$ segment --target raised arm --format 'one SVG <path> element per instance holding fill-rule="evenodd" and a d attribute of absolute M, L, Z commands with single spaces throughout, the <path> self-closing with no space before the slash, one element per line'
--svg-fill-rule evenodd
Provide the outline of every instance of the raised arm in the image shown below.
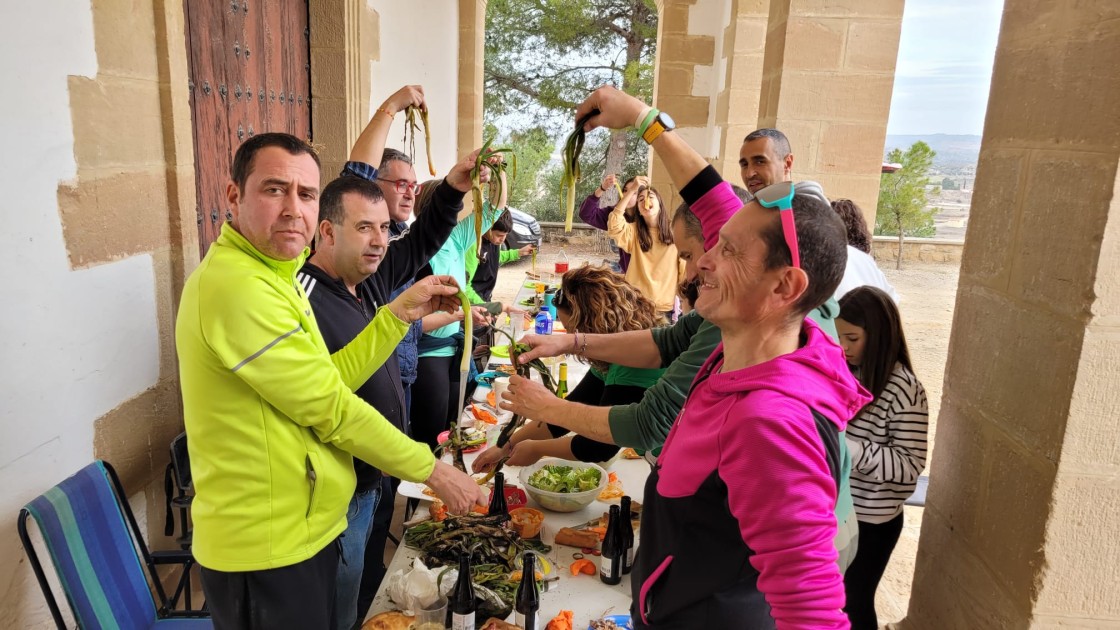
<path fill-rule="evenodd" d="M 377 167 L 381 162 L 385 146 L 386 138 L 396 114 L 409 106 L 414 106 L 427 109 L 422 86 L 411 85 L 403 87 L 386 99 L 374 113 L 364 130 L 355 143 L 350 153 L 350 161 L 361 162 Z"/>

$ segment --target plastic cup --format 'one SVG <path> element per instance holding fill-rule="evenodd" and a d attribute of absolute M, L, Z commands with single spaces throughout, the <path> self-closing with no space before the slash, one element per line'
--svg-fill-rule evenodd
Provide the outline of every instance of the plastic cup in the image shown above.
<path fill-rule="evenodd" d="M 508 388 L 511 380 L 507 377 L 500 377 L 493 380 L 492 388 L 495 394 L 495 402 L 499 404 L 502 402 L 502 395 Z"/>
<path fill-rule="evenodd" d="M 416 612 L 415 626 L 416 630 L 445 630 L 447 627 L 446 623 L 447 615 L 447 600 L 441 597 L 431 604 L 427 606 L 420 607 Z"/>

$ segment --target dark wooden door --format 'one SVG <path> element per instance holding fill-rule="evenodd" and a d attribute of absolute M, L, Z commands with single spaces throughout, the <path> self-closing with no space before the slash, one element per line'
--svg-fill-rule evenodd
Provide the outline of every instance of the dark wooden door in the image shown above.
<path fill-rule="evenodd" d="M 190 93 L 195 151 L 198 224 L 202 256 L 217 236 L 223 222 L 231 218 L 224 192 L 234 153 L 244 140 L 258 133 L 269 131 L 282 131 L 311 140 L 308 0 L 186 0 L 185 4 L 190 75 Z"/>

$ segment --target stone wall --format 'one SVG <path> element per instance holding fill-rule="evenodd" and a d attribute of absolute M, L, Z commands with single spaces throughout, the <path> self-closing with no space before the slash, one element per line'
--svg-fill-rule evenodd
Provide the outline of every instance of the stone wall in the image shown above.
<path fill-rule="evenodd" d="M 959 264 L 962 258 L 964 247 L 964 241 L 940 239 L 912 238 L 905 238 L 903 248 L 903 262 L 952 263 Z M 877 236 L 873 238 L 872 254 L 882 267 L 896 262 L 898 251 L 898 241 L 896 237 L 886 236 Z"/>

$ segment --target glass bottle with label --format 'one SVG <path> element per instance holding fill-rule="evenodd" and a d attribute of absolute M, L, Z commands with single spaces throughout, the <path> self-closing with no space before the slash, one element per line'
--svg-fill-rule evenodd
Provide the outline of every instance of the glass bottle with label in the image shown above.
<path fill-rule="evenodd" d="M 620 526 L 623 550 L 622 574 L 628 574 L 632 571 L 635 549 L 635 539 L 631 511 L 631 498 L 628 496 L 622 496 L 620 503 Z"/>
<path fill-rule="evenodd" d="M 535 557 L 533 553 L 527 552 L 523 555 L 522 576 L 515 597 L 515 607 L 514 622 L 524 630 L 542 630 L 539 619 L 540 597 L 535 577 Z"/>
<path fill-rule="evenodd" d="M 619 522 L 620 516 L 620 507 L 613 504 L 610 508 L 608 525 L 605 537 L 602 543 L 602 549 L 600 561 L 600 580 L 609 585 L 618 585 L 621 581 L 624 549 L 623 549 Z"/>
<path fill-rule="evenodd" d="M 559 376 L 556 394 L 560 399 L 566 399 L 569 393 L 568 382 L 568 366 L 567 362 L 561 362 L 559 368 Z"/>
<path fill-rule="evenodd" d="M 470 553 L 464 553 L 460 557 L 458 578 L 450 602 L 452 630 L 474 630 L 476 626 L 475 621 L 477 608 L 475 592 L 471 577 L 470 562 Z"/>

